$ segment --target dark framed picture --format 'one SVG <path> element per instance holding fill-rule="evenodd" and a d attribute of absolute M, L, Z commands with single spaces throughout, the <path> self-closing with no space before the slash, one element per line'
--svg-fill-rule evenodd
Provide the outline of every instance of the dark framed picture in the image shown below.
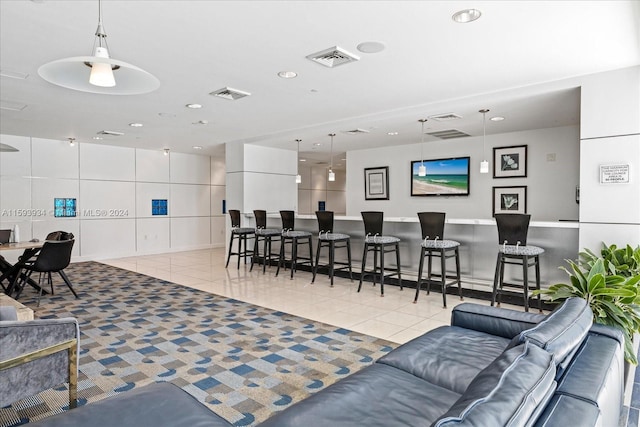
<path fill-rule="evenodd" d="M 508 187 L 493 187 L 493 215 L 497 214 L 508 213 L 526 214 L 527 210 L 526 211 L 527 188 L 526 186 L 512 186 Z"/>
<path fill-rule="evenodd" d="M 525 177 L 527 176 L 527 145 L 520 146 L 498 147 L 493 148 L 494 159 L 493 166 L 493 178 L 502 178 Z"/>
<path fill-rule="evenodd" d="M 364 172 L 365 176 L 365 200 L 389 200 L 389 187 L 388 166 L 384 167 L 365 168 Z"/>

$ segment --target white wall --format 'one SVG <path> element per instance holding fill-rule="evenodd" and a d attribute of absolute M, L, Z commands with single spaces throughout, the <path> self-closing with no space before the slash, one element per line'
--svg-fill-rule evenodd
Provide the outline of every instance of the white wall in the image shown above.
<path fill-rule="evenodd" d="M 603 242 L 620 246 L 628 244 L 636 246 L 640 243 L 640 67 L 634 67 L 585 77 L 582 85 L 581 102 L 581 154 L 580 165 L 581 171 L 580 238 L 580 247 L 599 251 Z M 600 182 L 599 167 L 606 164 L 630 165 L 630 183 L 606 184 Z"/>
<path fill-rule="evenodd" d="M 77 144 L 73 147 L 62 141 L 6 135 L 0 135 L 0 141 L 18 148 L 19 152 L 0 152 L 0 228 L 11 228 L 19 224 L 21 240 L 44 239 L 49 232 L 57 230 L 71 231 L 76 237 L 73 256 L 77 259 L 96 259 L 220 246 L 224 246 L 225 223 L 222 208 L 225 184 L 224 159 L 198 155 L 177 153 L 164 156 L 162 151 L 136 149 L 98 144 Z M 76 198 L 78 211 L 76 218 L 54 218 L 53 203 L 55 197 Z M 168 216 L 151 216 L 151 199 L 167 199 L 169 203 Z"/>
<path fill-rule="evenodd" d="M 533 221 L 556 221 L 560 219 L 577 220 L 579 207 L 575 200 L 575 189 L 579 182 L 579 130 L 577 126 L 570 126 L 491 135 L 486 138 L 486 153 L 492 170 L 492 147 L 527 145 L 528 151 L 527 178 L 494 179 L 492 174 L 479 174 L 479 166 L 483 156 L 482 137 L 470 137 L 424 143 L 425 160 L 430 159 L 470 156 L 470 195 L 445 197 L 412 197 L 410 163 L 420 159 L 421 148 L 419 144 L 347 152 L 347 215 L 358 216 L 362 210 L 381 210 L 389 217 L 411 217 L 422 211 L 441 211 L 447 213 L 448 218 L 468 218 L 487 219 L 492 217 L 492 188 L 500 186 L 527 186 L 527 213 L 531 213 Z M 389 166 L 389 200 L 378 200 L 366 201 L 364 195 L 364 168 Z M 555 157 L 555 161 L 549 161 L 548 157 Z"/>
<path fill-rule="evenodd" d="M 298 185 L 298 214 L 314 214 L 318 209 L 318 201 L 326 201 L 325 210 L 334 212 L 338 215 L 344 215 L 346 212 L 346 170 L 334 170 L 336 176 L 336 180 L 332 182 L 328 182 L 328 170 L 326 166 L 309 166 L 300 164 L 299 171 L 302 179 L 302 183 Z"/>

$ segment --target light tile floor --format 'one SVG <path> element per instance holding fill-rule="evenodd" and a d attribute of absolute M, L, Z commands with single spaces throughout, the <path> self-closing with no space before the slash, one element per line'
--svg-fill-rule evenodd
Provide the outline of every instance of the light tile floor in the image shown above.
<path fill-rule="evenodd" d="M 256 265 L 251 273 L 248 265 L 241 264 L 240 269 L 236 269 L 236 257 L 232 257 L 229 267 L 225 268 L 226 254 L 222 248 L 122 258 L 100 261 L 107 264 L 155 277 L 186 286 L 336 326 L 341 327 L 401 344 L 440 326 L 449 324 L 452 308 L 461 302 L 456 295 L 447 296 L 448 309 L 443 308 L 441 293 L 433 292 L 429 295 L 422 291 L 417 304 L 413 304 L 415 290 L 407 287 L 402 291 L 396 286 L 385 286 L 385 297 L 380 297 L 378 286 L 365 282 L 360 293 L 357 292 L 358 281 L 335 277 L 332 289 L 326 274 L 318 274 L 315 283 L 311 284 L 311 272 L 297 271 L 292 280 L 288 270 L 275 277 L 276 267 L 269 267 L 264 275 L 261 266 Z M 465 298 L 465 301 L 488 305 L 488 301 Z M 501 304 L 503 307 L 522 310 L 522 307 Z"/>

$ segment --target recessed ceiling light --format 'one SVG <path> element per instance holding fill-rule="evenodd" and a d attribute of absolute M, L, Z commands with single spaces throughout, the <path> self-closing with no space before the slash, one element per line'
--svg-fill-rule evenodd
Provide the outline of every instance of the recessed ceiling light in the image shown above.
<path fill-rule="evenodd" d="M 135 123 L 130 123 L 129 126 L 132 127 L 143 127 L 143 124 L 141 123 L 133 122 Z"/>
<path fill-rule="evenodd" d="M 474 9 L 467 9 L 456 12 L 452 17 L 453 20 L 458 23 L 467 23 L 472 22 L 480 18 L 481 14 L 480 10 Z"/>
<path fill-rule="evenodd" d="M 314 143 L 313 145 L 317 147 L 317 146 L 321 146 L 323 144 L 319 143 Z"/>
<path fill-rule="evenodd" d="M 297 77 L 297 73 L 292 71 L 280 71 L 279 73 L 278 71 L 278 76 L 285 79 L 291 79 Z"/>
<path fill-rule="evenodd" d="M 91 139 L 96 140 L 101 140 L 104 138 L 97 136 L 95 136 Z"/>
<path fill-rule="evenodd" d="M 491 121 L 500 121 L 505 120 L 505 118 L 501 116 L 495 116 L 490 118 Z"/>
<path fill-rule="evenodd" d="M 361 43 L 357 46 L 357 50 L 364 53 L 377 53 L 382 51 L 385 49 L 385 45 L 383 43 L 379 42 L 371 41 Z"/>
<path fill-rule="evenodd" d="M 196 150 L 200 150 L 204 148 L 201 146 L 193 146 L 192 148 Z"/>
<path fill-rule="evenodd" d="M 305 162 L 308 160 L 304 159 L 302 159 L 302 158 L 298 160 L 301 162 Z"/>
<path fill-rule="evenodd" d="M 343 161 L 344 161 L 348 160 L 345 158 L 340 159 Z"/>
<path fill-rule="evenodd" d="M 398 132 L 388 132 L 387 135 L 391 136 L 395 136 L 398 135 Z"/>
<path fill-rule="evenodd" d="M 192 109 L 198 109 L 202 108 L 202 106 L 201 104 L 193 103 L 189 103 L 191 104 L 186 104 L 186 107 Z"/>

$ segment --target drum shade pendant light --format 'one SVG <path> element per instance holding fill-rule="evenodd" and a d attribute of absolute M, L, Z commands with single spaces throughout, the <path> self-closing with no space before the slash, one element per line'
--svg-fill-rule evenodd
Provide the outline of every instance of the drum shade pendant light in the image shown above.
<path fill-rule="evenodd" d="M 486 159 L 486 113 L 490 111 L 489 109 L 482 109 L 478 111 L 483 114 L 483 159 L 480 164 L 480 173 L 484 174 L 489 173 L 489 163 Z"/>
<path fill-rule="evenodd" d="M 421 120 L 417 120 L 421 123 L 421 164 L 418 169 L 418 177 L 422 177 L 426 176 L 426 168 L 424 164 L 424 156 L 423 152 L 424 140 L 424 123 L 428 120 L 426 119 L 419 119 Z"/>
<path fill-rule="evenodd" d="M 109 51 L 106 40 L 107 35 L 102 24 L 101 1 L 98 0 L 98 25 L 96 30 L 92 56 L 82 56 L 66 58 L 50 62 L 41 66 L 38 70 L 38 74 L 45 80 L 53 84 L 70 89 L 85 92 L 102 94 L 125 95 L 142 94 L 156 90 L 160 84 L 159 80 L 151 74 L 131 64 L 110 58 Z"/>
<path fill-rule="evenodd" d="M 301 184 L 302 183 L 302 179 L 300 174 L 299 173 L 299 158 L 300 144 L 301 140 L 300 139 L 296 139 L 297 145 L 297 155 L 296 170 L 297 168 L 296 182 L 297 184 Z"/>
<path fill-rule="evenodd" d="M 332 169 L 333 161 L 333 139 L 335 135 L 335 133 L 328 134 L 331 138 L 331 149 L 330 166 L 328 176 L 328 181 L 332 182 L 335 181 L 335 174 Z"/>

